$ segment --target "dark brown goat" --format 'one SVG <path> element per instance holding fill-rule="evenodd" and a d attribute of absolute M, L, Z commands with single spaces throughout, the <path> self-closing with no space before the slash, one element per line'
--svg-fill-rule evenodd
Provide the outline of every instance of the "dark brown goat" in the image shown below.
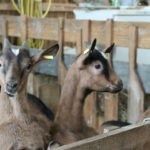
<path fill-rule="evenodd" d="M 11 48 L 11 47 L 7 39 L 4 43 L 4 48 L 0 56 L 0 83 L 1 87 L 0 98 L 0 147 L 1 150 L 7 150 L 11 149 L 18 150 L 44 150 L 48 143 L 50 139 L 50 135 L 48 132 L 50 128 L 50 121 L 46 118 L 32 101 L 28 99 L 26 86 L 29 73 L 31 72 L 36 65 L 45 59 L 44 55 L 51 55 L 55 56 L 59 48 L 58 44 L 57 44 L 46 50 L 42 51 L 38 54 L 31 57 L 29 53 L 28 49 L 23 46 L 19 49 L 16 50 Z"/>
<path fill-rule="evenodd" d="M 110 65 L 105 54 L 101 51 L 100 51 L 95 48 L 96 44 L 96 38 L 93 42 L 91 47 L 87 53 L 81 54 L 71 66 L 69 69 L 65 79 L 61 94 L 60 101 L 58 108 L 58 111 L 57 111 L 55 120 L 51 130 L 52 138 L 55 142 L 56 141 L 62 145 L 70 143 L 86 138 L 97 135 L 98 133 L 92 128 L 88 127 L 86 123 L 85 122 L 83 115 L 83 109 L 85 100 L 88 94 L 89 94 L 94 91 L 103 92 L 117 93 L 121 90 L 123 86 L 122 82 L 119 77 L 115 74 Z M 113 49 L 113 45 L 108 48 L 107 48 L 105 52 L 108 53 Z"/>

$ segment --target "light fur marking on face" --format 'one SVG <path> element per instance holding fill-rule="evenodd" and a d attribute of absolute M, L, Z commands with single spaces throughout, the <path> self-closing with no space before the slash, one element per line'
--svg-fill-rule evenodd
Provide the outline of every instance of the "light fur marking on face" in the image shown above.
<path fill-rule="evenodd" d="M 17 56 L 19 55 L 20 49 L 15 49 L 13 48 L 11 49 L 14 55 Z"/>
<path fill-rule="evenodd" d="M 109 59 L 108 58 L 105 54 L 105 53 L 101 51 L 102 52 L 100 52 L 105 59 Z"/>

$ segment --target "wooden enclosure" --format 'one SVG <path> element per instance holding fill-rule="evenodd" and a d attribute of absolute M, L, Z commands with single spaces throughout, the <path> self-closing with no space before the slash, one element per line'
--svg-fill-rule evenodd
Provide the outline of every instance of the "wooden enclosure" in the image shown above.
<path fill-rule="evenodd" d="M 132 51 L 138 48 L 143 48 L 147 49 L 150 48 L 150 30 L 149 23 L 143 23 L 133 22 L 135 23 L 127 22 L 114 22 L 113 20 L 103 21 L 94 21 L 86 20 L 86 21 L 70 19 L 66 19 L 58 18 L 60 19 L 48 18 L 43 19 L 35 18 L 30 18 L 23 16 L 8 16 L 0 16 L 0 33 L 1 37 L 5 36 L 14 37 L 19 37 L 23 40 L 30 38 L 38 39 L 42 39 L 52 41 L 59 42 L 62 49 L 68 43 L 72 43 L 76 48 L 76 53 L 79 54 L 84 51 L 86 47 L 85 45 L 90 42 L 97 37 L 98 43 L 102 48 L 108 47 L 111 43 L 115 42 L 116 46 L 127 47 Z M 103 120 L 118 120 L 118 94 L 106 94 L 105 99 L 105 112 Z M 96 100 L 94 100 L 98 97 L 94 93 L 88 97 L 87 104 L 85 109 L 85 113 L 88 120 L 93 119 L 89 121 L 93 127 L 98 128 L 99 126 L 99 121 L 96 114 Z M 40 73 L 57 76 L 58 75 L 60 79 L 63 74 L 57 74 L 56 68 L 54 64 L 53 68 L 39 69 Z M 140 112 L 140 116 L 142 116 L 144 109 L 143 103 L 137 103 L 135 107 L 143 109 Z M 136 27 L 136 33 L 137 41 L 134 47 L 135 42 L 134 42 L 134 32 L 133 36 L 129 33 Z M 66 62 L 68 66 L 72 62 L 76 55 L 69 55 L 69 59 L 72 56 L 72 59 Z M 59 73 L 64 68 L 59 68 Z M 131 115 L 136 115 L 134 111 Z M 59 92 L 59 88 L 58 88 L 57 95 Z M 58 85 L 62 85 L 59 82 Z M 136 79 L 139 80 L 141 79 Z"/>
<path fill-rule="evenodd" d="M 149 150 L 150 144 L 150 136 L 149 131 L 150 127 L 150 123 L 140 123 L 142 124 L 128 126 L 121 129 L 118 129 L 113 131 L 106 134 L 101 135 L 86 139 L 75 143 L 63 146 L 59 148 L 56 149 L 59 150 Z"/>

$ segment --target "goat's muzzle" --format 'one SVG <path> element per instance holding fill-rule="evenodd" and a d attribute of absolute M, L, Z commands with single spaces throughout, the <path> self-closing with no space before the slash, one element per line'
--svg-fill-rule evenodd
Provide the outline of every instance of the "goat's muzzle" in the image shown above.
<path fill-rule="evenodd" d="M 18 82 L 15 80 L 11 80 L 7 82 L 6 87 L 6 91 L 5 92 L 8 96 L 13 97 L 16 95 L 17 88 L 18 86 Z"/>
<path fill-rule="evenodd" d="M 115 86 L 111 88 L 110 89 L 111 94 L 112 93 L 116 93 L 120 92 L 123 88 L 123 85 L 122 80 L 119 80 L 116 86 Z"/>

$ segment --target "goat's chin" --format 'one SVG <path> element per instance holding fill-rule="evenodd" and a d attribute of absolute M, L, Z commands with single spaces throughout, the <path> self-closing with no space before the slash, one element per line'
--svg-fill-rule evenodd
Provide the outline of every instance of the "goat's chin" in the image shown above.
<path fill-rule="evenodd" d="M 122 89 L 121 87 L 112 88 L 110 87 L 111 88 L 106 88 L 102 90 L 98 91 L 99 92 L 103 92 L 116 93 L 120 92 Z"/>
<path fill-rule="evenodd" d="M 113 93 L 117 93 L 121 91 L 123 89 L 120 87 L 115 87 L 117 88 L 112 88 L 108 89 L 107 93 L 108 92 Z"/>
<path fill-rule="evenodd" d="M 16 92 L 14 93 L 8 92 L 10 91 L 5 91 L 5 94 L 10 97 L 15 97 L 16 96 Z"/>

